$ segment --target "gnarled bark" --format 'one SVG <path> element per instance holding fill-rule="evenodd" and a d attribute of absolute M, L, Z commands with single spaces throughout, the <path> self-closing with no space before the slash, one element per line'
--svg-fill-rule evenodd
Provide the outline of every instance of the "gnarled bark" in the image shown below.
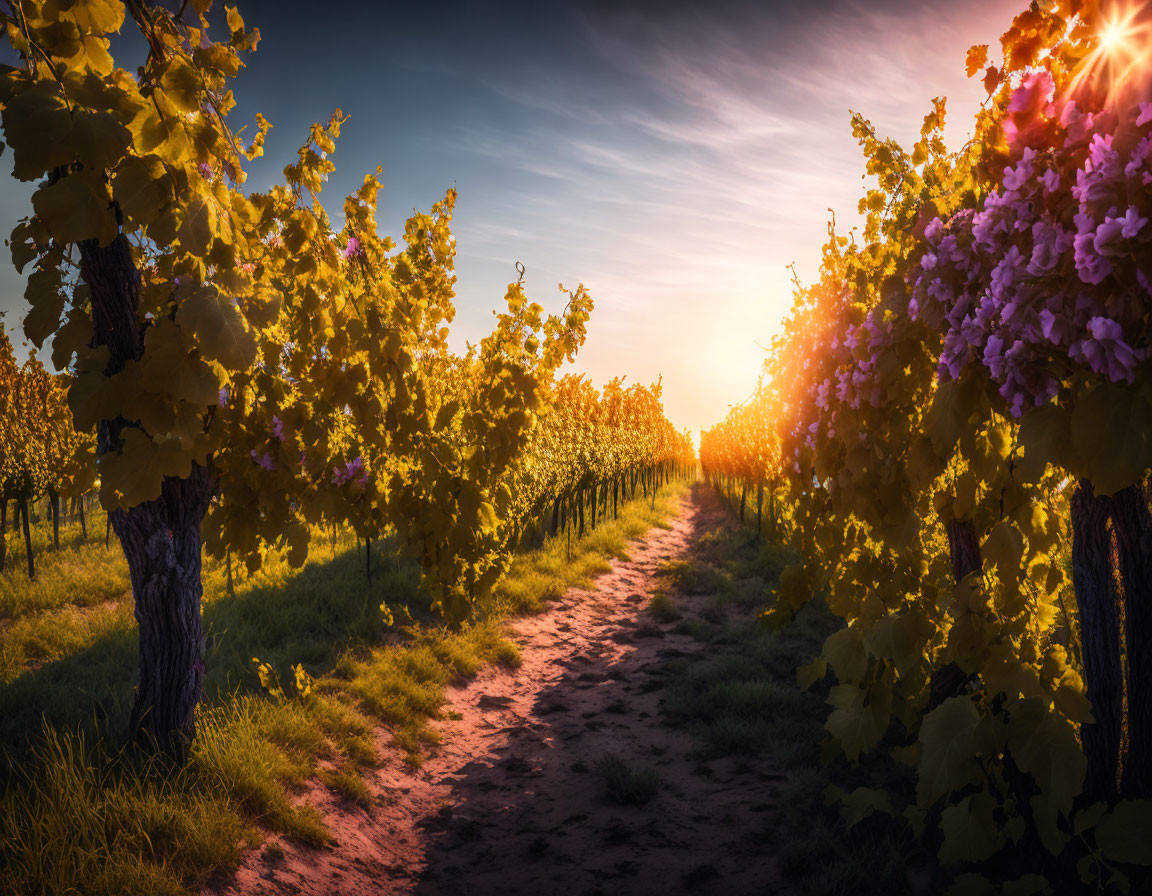
<path fill-rule="evenodd" d="M 1079 611 L 1082 651 L 1088 699 L 1091 703 L 1094 722 L 1081 726 L 1081 738 L 1087 761 L 1087 774 L 1083 797 L 1088 801 L 1109 800 L 1115 797 L 1120 748 L 1123 686 L 1121 664 L 1119 618 L 1113 578 L 1108 523 L 1111 502 L 1108 498 L 1097 496 L 1089 480 L 1081 480 L 1071 498 L 1073 582 Z"/>
<path fill-rule="evenodd" d="M 1128 749 L 1122 772 L 1121 795 L 1126 798 L 1146 798 L 1152 796 L 1152 513 L 1149 508 L 1149 496 L 1145 487 L 1134 485 L 1120 491 L 1110 499 L 1118 567 L 1123 587 L 1128 668 Z"/>
<path fill-rule="evenodd" d="M 120 371 L 128 361 L 140 359 L 143 351 L 143 332 L 136 315 L 142 281 L 131 254 L 131 246 L 126 237 L 121 234 L 107 246 L 101 247 L 95 239 L 80 242 L 81 273 L 91 292 L 94 345 L 109 347 L 108 374 Z"/>
<path fill-rule="evenodd" d="M 30 581 L 34 580 L 35 572 L 33 551 L 30 531 L 28 502 L 28 498 L 21 498 L 19 504 L 19 511 L 22 518 L 22 528 L 25 542 L 28 576 Z"/>
<path fill-rule="evenodd" d="M 49 510 L 51 517 L 53 529 L 53 549 L 59 551 L 59 517 L 60 511 L 59 500 L 59 496 L 55 489 L 48 489 L 49 503 Z"/>
<path fill-rule="evenodd" d="M 980 569 L 982 565 L 979 548 L 979 543 L 973 521 L 969 518 L 958 519 L 954 518 L 947 522 L 947 530 L 954 581 L 958 584 L 970 573 Z"/>
<path fill-rule="evenodd" d="M 139 628 L 139 682 L 131 716 L 131 730 L 136 741 L 182 761 L 195 730 L 195 709 L 201 695 L 204 670 L 204 648 L 201 619 L 201 522 L 215 489 L 215 476 L 205 468 L 195 464 L 189 479 L 165 478 L 160 498 L 129 509 L 113 509 L 110 519 L 127 557 L 135 604 L 135 615 Z"/>
<path fill-rule="evenodd" d="M 164 478 L 160 497 L 127 509 L 113 509 L 108 520 L 121 542 L 128 563 L 139 630 L 139 682 L 131 716 L 131 737 L 141 744 L 183 761 L 195 729 L 195 708 L 200 698 L 205 665 L 201 617 L 201 521 L 218 484 L 213 470 L 194 463 L 189 478 Z M 81 273 L 90 290 L 95 345 L 109 348 L 108 375 L 113 374 L 143 355 L 143 331 L 137 316 L 141 280 L 127 240 L 122 234 L 104 248 L 92 240 L 80 243 Z M 100 423 L 98 453 L 118 450 L 123 430 L 134 423 L 118 418 Z"/>
<path fill-rule="evenodd" d="M 971 573 L 980 569 L 982 565 L 979 548 L 979 542 L 973 521 L 969 518 L 952 518 L 946 524 L 954 582 L 958 584 Z M 934 670 L 929 679 L 929 709 L 934 709 L 948 699 L 964 693 L 973 677 L 953 661 Z"/>

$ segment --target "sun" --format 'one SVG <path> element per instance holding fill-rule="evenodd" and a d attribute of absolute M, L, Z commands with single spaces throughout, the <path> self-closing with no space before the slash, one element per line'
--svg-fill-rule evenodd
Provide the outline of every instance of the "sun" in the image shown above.
<path fill-rule="evenodd" d="M 1142 98 L 1148 87 L 1148 80 L 1152 67 L 1152 0 L 1137 2 L 1118 0 L 1097 22 L 1095 33 L 1095 46 L 1082 61 L 1066 89 L 1069 95 L 1086 88 L 1101 95 L 1109 105 L 1130 102 L 1138 96 Z"/>
<path fill-rule="evenodd" d="M 1102 28 L 1099 34 L 1099 42 L 1102 49 L 1109 52 L 1114 52 L 1120 49 L 1126 43 L 1127 37 L 1125 25 L 1118 21 L 1108 23 Z"/>

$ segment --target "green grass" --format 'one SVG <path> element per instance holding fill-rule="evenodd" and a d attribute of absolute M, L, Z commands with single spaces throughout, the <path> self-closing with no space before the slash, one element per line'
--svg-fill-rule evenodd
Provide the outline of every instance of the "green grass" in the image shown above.
<path fill-rule="evenodd" d="M 0 619 L 19 619 L 35 612 L 65 607 L 91 607 L 120 597 L 126 593 L 127 566 L 117 541 L 113 539 L 109 547 L 105 549 L 102 536 L 83 543 L 79 538 L 79 526 L 61 527 L 65 530 L 75 528 L 76 539 L 62 540 L 59 552 L 48 547 L 35 553 L 36 575 L 32 582 L 28 580 L 23 550 L 15 555 L 10 542 L 7 568 L 0 576 Z"/>
<path fill-rule="evenodd" d="M 657 770 L 649 766 L 629 764 L 617 755 L 604 756 L 594 764 L 593 770 L 601 780 L 606 798 L 620 805 L 642 806 L 650 802 L 658 795 L 662 785 L 662 780 Z"/>
<path fill-rule="evenodd" d="M 682 483 L 672 483 L 661 490 L 653 507 L 642 498 L 621 505 L 619 519 L 605 520 L 579 540 L 573 539 L 571 558 L 567 552 L 566 540 L 562 537 L 550 538 L 541 548 L 516 556 L 506 576 L 496 590 L 493 613 L 502 616 L 539 611 L 550 601 L 559 597 L 569 588 L 586 586 L 599 574 L 608 571 L 611 559 L 627 559 L 626 549 L 629 542 L 641 536 L 653 527 L 666 527 L 676 498 L 687 489 Z"/>
<path fill-rule="evenodd" d="M 60 550 L 52 548 L 51 524 L 48 519 L 37 519 L 33 510 L 31 530 L 36 571 L 35 579 L 29 582 L 22 534 L 14 528 L 12 518 L 8 518 L 6 569 L 0 573 L 0 685 L 10 682 L 28 669 L 78 651 L 130 619 L 127 566 L 115 537 L 108 548 L 104 547 L 105 514 L 102 510 L 88 513 L 88 540 L 83 539 L 79 522 L 63 522 L 60 528 Z"/>
<path fill-rule="evenodd" d="M 665 623 L 675 622 L 681 618 L 681 614 L 672 598 L 665 592 L 658 590 L 653 593 L 649 603 L 649 609 L 652 615 L 658 622 Z"/>
<path fill-rule="evenodd" d="M 828 798 L 833 789 L 849 793 L 859 787 L 877 788 L 913 802 L 915 782 L 911 770 L 888 760 L 852 767 L 841 759 L 823 762 L 829 683 L 825 680 L 802 692 L 794 671 L 819 652 L 824 639 L 841 624 L 818 600 L 811 603 L 786 628 L 770 631 L 758 624 L 756 610 L 767 607 L 770 586 L 788 561 L 785 548 L 756 542 L 746 527 L 711 533 L 696 544 L 693 557 L 675 571 L 713 567 L 712 578 L 732 585 L 698 615 L 685 613 L 677 628 L 711 644 L 705 658 L 691 662 L 673 661 L 664 712 L 670 723 L 695 735 L 697 756 L 703 761 L 737 755 L 781 775 L 772 810 L 764 814 L 764 829 L 755 832 L 776 855 L 791 892 L 824 896 L 912 893 L 911 874 L 932 893 L 948 890 L 934 861 L 905 824 L 886 815 L 872 815 L 848 830 L 837 802 Z M 711 613 L 718 606 L 745 612 Z"/>
<path fill-rule="evenodd" d="M 242 847 L 259 836 L 241 814 L 224 805 L 215 790 L 207 789 L 196 764 L 174 774 L 108 757 L 82 735 L 63 735 L 50 730 L 38 752 L 8 785 L 0 802 L 0 840 L 4 845 L 4 880 L 7 893 L 183 893 L 181 883 L 203 869 L 236 864 Z"/>
<path fill-rule="evenodd" d="M 348 800 L 368 809 L 372 804 L 371 794 L 357 766 L 353 764 L 344 764 L 333 769 L 320 771 L 319 778 L 325 785 Z"/>
<path fill-rule="evenodd" d="M 657 574 L 667 578 L 676 589 L 687 595 L 718 594 L 730 590 L 732 586 L 730 578 L 725 572 L 710 562 L 687 560 L 671 560 L 661 563 L 657 570 Z"/>
<path fill-rule="evenodd" d="M 550 539 L 539 549 L 516 556 L 490 602 L 465 623 L 450 625 L 428 615 L 415 566 L 383 553 L 374 562 L 373 583 L 365 582 L 362 554 L 348 537 L 331 546 L 326 536 L 316 539 L 308 564 L 297 571 L 273 553 L 259 573 L 236 583 L 235 597 L 227 597 L 223 565 L 205 559 L 203 612 L 208 669 L 196 736 L 187 765 L 179 770 L 142 762 L 135 751 L 116 748 L 126 727 L 136 669 L 136 638 L 123 561 L 117 547 L 103 549 L 103 516 L 89 524 L 99 543 L 64 548 L 38 556 L 38 580 L 32 590 L 16 562 L 0 585 L 0 685 L 0 891 L 20 893 L 188 893 L 218 870 L 235 867 L 243 848 L 260 842 L 264 830 L 318 846 L 329 837 L 317 812 L 295 806 L 294 794 L 313 776 L 344 798 L 363 803 L 369 795 L 358 769 L 380 762 L 374 737 L 381 722 L 409 762 L 419 763 L 422 749 L 436 739 L 430 723 L 440 716 L 449 684 L 471 677 L 486 664 L 520 665 L 519 649 L 503 635 L 505 618 L 541 610 L 571 586 L 586 586 L 646 530 L 664 523 L 683 485 L 671 485 L 652 506 L 642 499 L 622 506 L 619 520 L 608 521 L 574 542 L 569 560 L 566 539 Z M 268 663 L 286 684 L 297 662 L 315 679 L 307 695 L 272 696 L 259 683 L 252 657 Z M 388 630 L 378 607 L 385 601 L 404 623 Z"/>

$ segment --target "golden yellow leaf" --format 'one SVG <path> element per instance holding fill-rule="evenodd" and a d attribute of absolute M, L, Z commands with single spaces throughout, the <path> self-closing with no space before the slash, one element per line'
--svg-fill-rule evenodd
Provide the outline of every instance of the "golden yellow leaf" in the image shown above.
<path fill-rule="evenodd" d="M 62 244 L 78 242 L 87 239 L 97 239 L 104 246 L 117 236 L 118 230 L 112 208 L 108 183 L 101 173 L 89 170 L 80 170 L 67 175 L 56 182 L 40 188 L 33 196 L 32 201 L 37 215 L 54 238 Z"/>

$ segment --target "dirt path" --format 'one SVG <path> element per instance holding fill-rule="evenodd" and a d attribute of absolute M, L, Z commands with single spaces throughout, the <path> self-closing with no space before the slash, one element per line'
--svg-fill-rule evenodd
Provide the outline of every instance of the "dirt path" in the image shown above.
<path fill-rule="evenodd" d="M 693 738 L 661 721 L 667 663 L 699 655 L 710 647 L 655 621 L 647 608 L 659 564 L 683 556 L 702 533 L 726 524 L 724 511 L 699 488 L 684 503 L 669 530 L 654 529 L 588 590 L 570 590 L 545 613 L 517 621 L 511 629 L 522 650 L 523 664 L 515 673 L 491 667 L 463 687 L 449 691 L 446 720 L 438 724 L 444 740 L 418 771 L 410 771 L 385 747 L 386 766 L 364 773 L 375 803 L 368 812 L 318 786 L 306 797 L 320 808 L 337 841 L 331 849 L 315 850 L 284 843 L 250 853 L 235 879 L 219 894 L 470 894 L 636 894 L 681 892 L 739 894 L 775 892 L 778 879 L 763 841 L 764 819 L 780 776 L 733 758 L 704 763 L 691 758 Z M 644 805 L 622 805 L 608 800 L 595 764 L 607 755 L 656 769 L 662 779 L 656 797 Z M 711 599 L 704 596 L 676 598 L 684 609 Z"/>

